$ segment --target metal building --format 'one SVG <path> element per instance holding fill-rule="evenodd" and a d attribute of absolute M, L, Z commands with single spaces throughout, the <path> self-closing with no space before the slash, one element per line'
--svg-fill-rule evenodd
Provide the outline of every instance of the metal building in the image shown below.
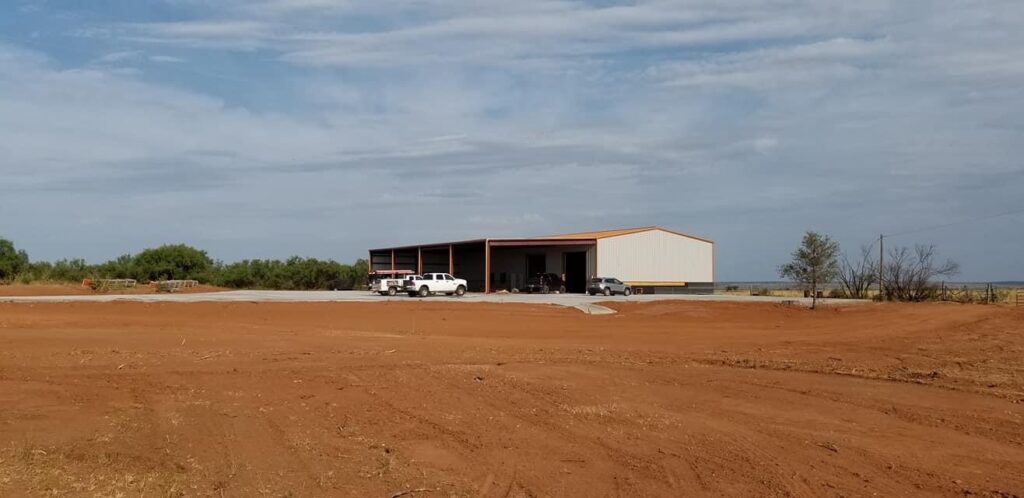
<path fill-rule="evenodd" d="M 410 270 L 418 273 L 449 272 L 467 280 L 471 291 L 491 292 L 522 287 L 528 278 L 539 273 L 553 273 L 561 275 L 569 293 L 584 293 L 589 277 L 615 277 L 629 284 L 639 293 L 682 293 L 709 294 L 713 292 L 714 272 L 714 241 L 658 227 L 647 227 L 578 233 L 519 239 L 480 239 L 373 249 L 369 251 L 370 269 L 374 271 L 387 270 Z"/>

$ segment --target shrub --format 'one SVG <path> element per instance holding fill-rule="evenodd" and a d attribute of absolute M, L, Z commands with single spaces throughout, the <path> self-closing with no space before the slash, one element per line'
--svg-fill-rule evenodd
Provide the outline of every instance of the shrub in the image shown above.
<path fill-rule="evenodd" d="M 47 273 L 40 278 L 42 280 L 59 281 L 76 282 L 91 277 L 94 269 L 82 259 L 72 259 L 70 260 L 64 259 L 54 262 Z"/>
<path fill-rule="evenodd" d="M 93 270 L 94 275 L 98 278 L 127 279 L 138 279 L 139 275 L 135 263 L 135 258 L 127 254 L 105 263 L 96 266 Z"/>
<path fill-rule="evenodd" d="M 345 265 L 332 260 L 320 260 L 313 258 L 292 257 L 285 261 L 275 260 L 246 260 L 219 267 L 213 280 L 217 284 L 224 287 L 293 290 L 317 290 L 350 289 L 365 281 L 365 262 L 358 261 L 354 266 Z"/>
<path fill-rule="evenodd" d="M 17 250 L 13 243 L 6 239 L 0 238 L 0 282 L 10 282 L 29 266 L 29 259 L 27 253 L 22 250 Z"/>
<path fill-rule="evenodd" d="M 149 280 L 172 280 L 197 279 L 211 268 L 215 264 L 207 253 L 183 244 L 176 245 L 165 245 L 157 248 L 144 250 L 134 257 L 131 261 L 133 277 L 126 276 L 121 278 L 135 278 L 142 281 Z M 122 258 L 113 263 L 119 265 Z"/>
<path fill-rule="evenodd" d="M 91 265 L 82 259 L 66 259 L 53 262 L 30 263 L 24 251 L 17 251 L 10 241 L 0 239 L 0 281 L 17 281 L 23 283 L 35 281 L 79 282 L 87 278 L 100 279 L 134 279 L 144 282 L 148 280 L 196 280 L 226 287 L 291 290 L 310 290 L 353 289 L 365 285 L 368 273 L 368 262 L 362 258 L 350 266 L 336 261 L 311 258 L 293 257 L 286 260 L 246 260 L 229 264 L 213 261 L 206 252 L 184 245 L 167 245 L 145 250 L 134 256 L 127 254 L 98 265 Z"/>

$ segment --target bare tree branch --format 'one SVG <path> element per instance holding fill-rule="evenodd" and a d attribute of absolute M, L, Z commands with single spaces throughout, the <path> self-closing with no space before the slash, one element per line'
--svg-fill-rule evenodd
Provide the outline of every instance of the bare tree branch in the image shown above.
<path fill-rule="evenodd" d="M 843 255 L 837 278 L 846 297 L 858 299 L 864 299 L 868 297 L 868 290 L 877 282 L 878 272 L 878 266 L 870 247 L 862 245 L 860 259 L 851 262 L 847 254 Z"/>
<path fill-rule="evenodd" d="M 912 250 L 906 247 L 894 247 L 890 249 L 883 270 L 883 290 L 887 298 L 905 301 L 922 301 L 934 298 L 937 292 L 934 282 L 935 278 L 952 276 L 959 273 L 959 265 L 955 262 L 948 260 L 940 264 L 936 261 L 937 253 L 935 246 L 919 244 Z"/>

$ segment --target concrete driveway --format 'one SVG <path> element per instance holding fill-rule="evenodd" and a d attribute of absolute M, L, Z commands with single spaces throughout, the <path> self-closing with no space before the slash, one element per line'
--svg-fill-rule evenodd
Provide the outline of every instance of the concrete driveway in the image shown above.
<path fill-rule="evenodd" d="M 0 302 L 25 303 L 70 302 L 279 302 L 370 302 L 440 300 L 448 302 L 545 304 L 578 308 L 585 312 L 604 312 L 598 304 L 604 302 L 698 301 L 787 303 L 809 306 L 811 299 L 751 296 L 703 295 L 634 295 L 629 297 L 619 296 L 589 296 L 581 294 L 486 294 L 470 293 L 463 297 L 435 296 L 427 298 L 411 298 L 407 296 L 386 297 L 364 291 L 274 291 L 240 290 L 211 293 L 122 295 L 107 294 L 62 296 L 0 297 Z M 855 300 L 819 299 L 819 305 L 847 305 L 868 302 Z"/>

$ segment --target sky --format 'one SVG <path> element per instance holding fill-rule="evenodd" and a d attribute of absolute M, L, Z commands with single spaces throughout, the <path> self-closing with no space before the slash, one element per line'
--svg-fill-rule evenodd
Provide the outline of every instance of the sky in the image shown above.
<path fill-rule="evenodd" d="M 80 257 L 96 263 L 165 243 L 189 243 L 224 261 L 297 255 L 353 261 L 372 247 L 484 237 L 510 237 L 654 225 L 715 239 L 718 280 L 773 280 L 806 229 L 830 234 L 850 253 L 888 233 L 887 245 L 931 243 L 962 266 L 961 281 L 1024 280 L 1024 4 L 1017 0 L 884 1 L 780 0 L 691 1 L 395 0 L 6 0 L 0 4 L 0 233 L 38 260 Z"/>

